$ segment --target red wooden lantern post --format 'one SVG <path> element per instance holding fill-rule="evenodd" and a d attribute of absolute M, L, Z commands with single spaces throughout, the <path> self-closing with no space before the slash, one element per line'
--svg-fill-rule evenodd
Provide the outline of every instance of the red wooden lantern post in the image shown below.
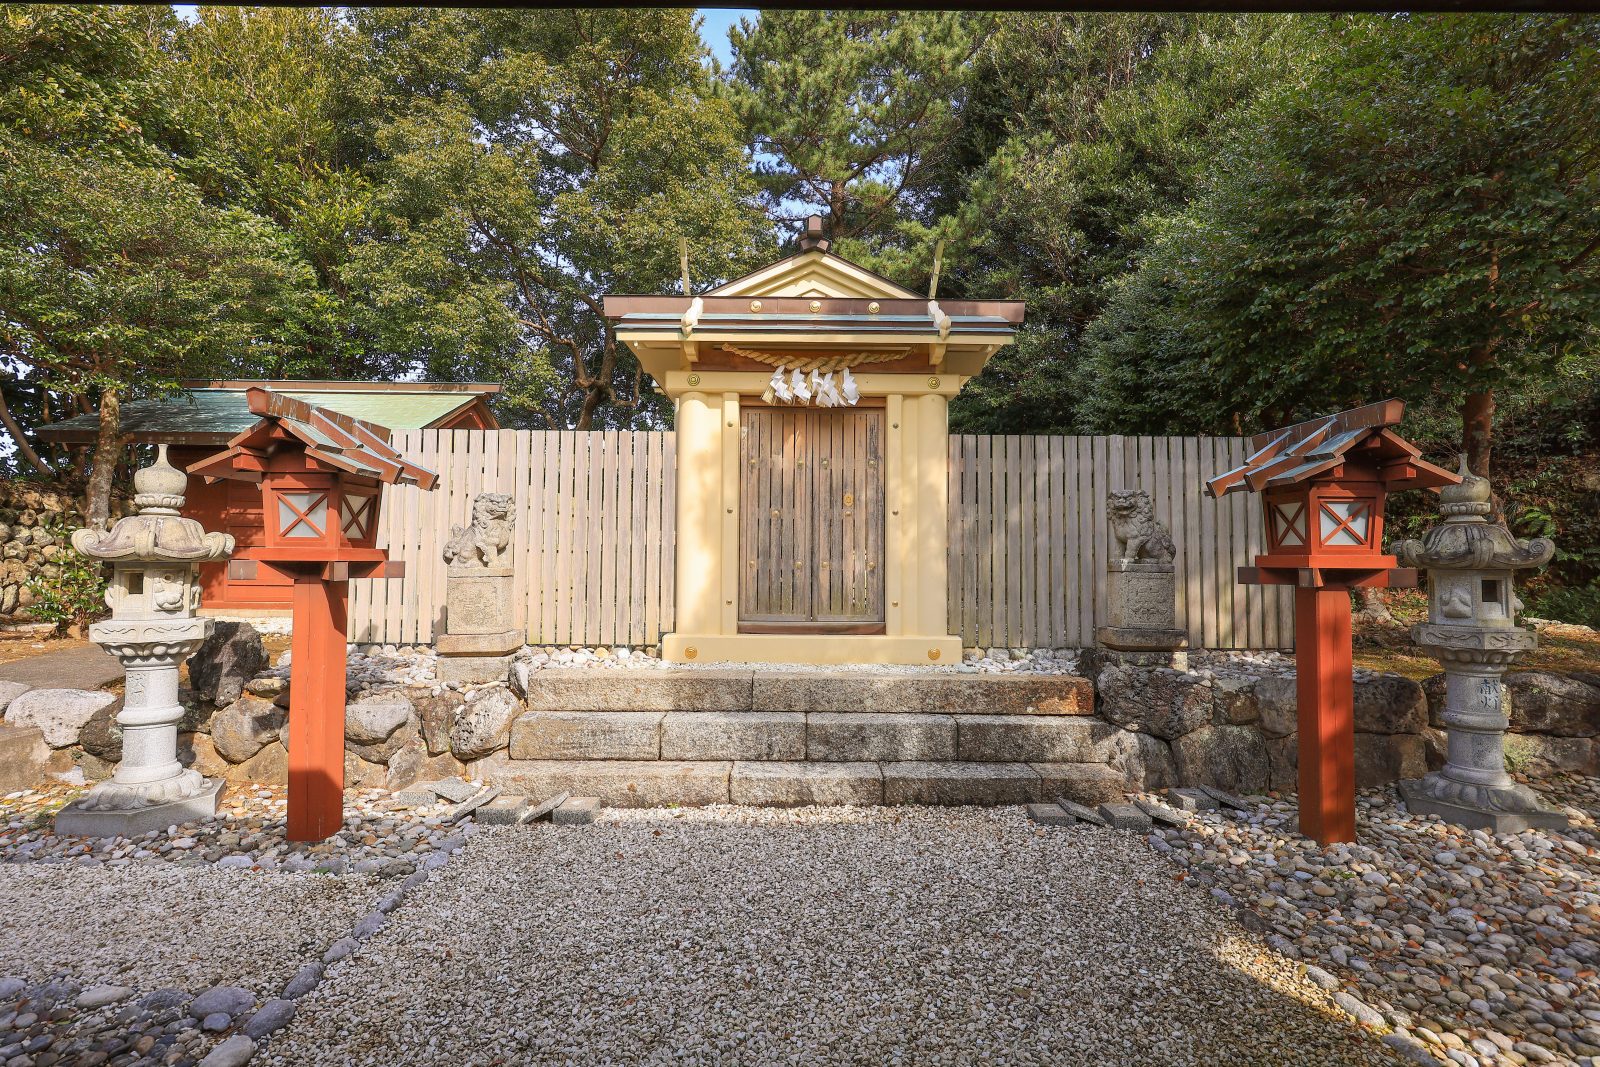
<path fill-rule="evenodd" d="M 1206 491 L 1215 498 L 1239 489 L 1262 492 L 1268 551 L 1238 573 L 1240 583 L 1295 586 L 1300 831 L 1322 844 L 1355 840 L 1353 671 L 1350 590 L 1362 587 L 1402 587 L 1416 584 L 1416 571 L 1398 568 L 1396 558 L 1382 551 L 1384 502 L 1389 492 L 1411 488 L 1434 488 L 1459 482 L 1459 476 L 1421 460 L 1420 450 L 1392 431 L 1404 414 L 1404 402 L 1390 400 L 1254 436 L 1246 465 L 1209 480 Z"/>
<path fill-rule="evenodd" d="M 350 578 L 400 577 L 404 564 L 388 562 L 386 550 L 376 547 L 381 485 L 404 483 L 431 490 L 438 479 L 433 472 L 409 462 L 388 444 L 389 430 L 263 388 L 247 390 L 248 408 L 262 420 L 230 441 L 228 448 L 188 469 L 209 479 L 241 479 L 261 483 L 266 542 L 250 559 L 234 561 L 234 578 L 251 581 L 259 564 L 294 581 L 289 732 L 289 791 L 287 837 L 295 841 L 321 841 L 342 827 L 348 586 Z"/>

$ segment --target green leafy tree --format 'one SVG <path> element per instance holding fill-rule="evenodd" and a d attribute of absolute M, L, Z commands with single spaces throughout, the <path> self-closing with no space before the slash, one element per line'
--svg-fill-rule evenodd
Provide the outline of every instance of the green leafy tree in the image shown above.
<path fill-rule="evenodd" d="M 823 213 L 840 252 L 908 283 L 926 280 L 933 240 L 944 235 L 932 210 L 954 159 L 975 54 L 988 16 L 943 12 L 900 12 L 772 10 L 730 29 L 734 60 L 726 92 L 744 126 L 769 217 L 780 223 L 795 223 L 808 214 Z"/>
<path fill-rule="evenodd" d="M 35 382 L 73 398 L 98 397 L 99 429 L 85 515 L 92 524 L 107 518 L 112 474 L 121 451 L 120 406 L 126 393 L 159 390 L 181 374 L 208 366 L 224 352 L 266 348 L 280 323 L 272 321 L 297 287 L 294 262 L 256 215 L 209 206 L 173 164 L 180 135 L 162 105 L 173 16 L 157 9 L 6 8 L 0 18 L 0 188 L 0 351 Z"/>
<path fill-rule="evenodd" d="M 1295 75 L 1272 86 L 1216 147 L 1199 195 L 1189 208 L 1159 225 L 1157 246 L 1119 290 L 1095 337 L 1095 404 L 1102 426 L 1124 409 L 1149 426 L 1168 418 L 1253 427 L 1390 395 L 1456 409 L 1471 469 L 1488 474 L 1496 391 L 1548 384 L 1595 345 L 1600 292 L 1600 136 L 1592 105 L 1600 96 L 1600 18 L 1477 16 L 1349 17 L 1300 23 Z M 1153 395 L 1141 406 L 1132 397 L 1147 374 Z"/>
<path fill-rule="evenodd" d="M 640 369 L 604 319 L 599 298 L 607 292 L 657 292 L 677 287 L 679 239 L 687 239 L 698 277 L 725 277 L 755 262 L 764 232 L 732 110 L 714 91 L 689 11 L 592 9 L 556 11 L 365 11 L 354 17 L 368 52 L 360 91 L 377 150 L 376 236 L 355 253 L 350 277 L 389 326 L 441 364 L 488 366 L 510 374 L 509 418 L 588 428 L 662 417 Z"/>
<path fill-rule="evenodd" d="M 343 273 L 357 243 L 369 236 L 375 190 L 363 169 L 371 148 L 358 137 L 345 86 L 360 45 L 349 25 L 330 9 L 203 7 L 177 33 L 170 99 L 186 135 L 184 169 L 211 203 L 238 207 L 260 215 L 282 231 L 286 245 L 310 268 L 312 283 L 296 306 L 298 343 L 249 353 L 239 372 L 272 377 L 382 378 L 403 376 L 411 370 L 409 352 L 390 349 L 373 335 L 367 309 L 354 299 Z"/>
<path fill-rule="evenodd" d="M 1004 15 L 977 55 L 963 137 L 964 171 L 948 188 L 946 212 L 959 220 L 951 250 L 950 285 L 974 295 L 1006 294 L 1027 301 L 1028 317 L 1017 344 L 999 354 L 953 406 L 952 418 L 963 430 L 992 432 L 1074 432 L 1081 424 L 1084 336 L 1112 298 L 1117 278 L 1140 260 L 1150 235 L 1146 220 L 1178 211 L 1192 193 L 1198 169 L 1238 108 L 1283 71 L 1282 17 L 1170 14 L 1028 14 Z"/>

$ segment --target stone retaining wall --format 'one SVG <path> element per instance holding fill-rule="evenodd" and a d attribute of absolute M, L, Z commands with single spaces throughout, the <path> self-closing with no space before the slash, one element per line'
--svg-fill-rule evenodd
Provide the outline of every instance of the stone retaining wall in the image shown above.
<path fill-rule="evenodd" d="M 1095 802 L 1126 790 L 1202 784 L 1246 794 L 1295 789 L 1297 744 L 1294 676 L 1281 668 L 1176 670 L 1112 665 L 1092 679 L 1070 675 L 735 669 L 514 669 L 506 682 L 457 690 L 406 673 L 353 673 L 346 718 L 348 786 L 399 789 L 421 780 L 463 775 L 534 793 L 581 791 L 632 804 L 736 802 L 794 803 L 1009 802 L 1067 796 Z M 204 773 L 236 781 L 283 781 L 286 775 L 287 670 L 265 668 L 244 627 L 207 646 L 208 662 L 190 667 L 205 692 L 192 694 L 179 738 L 183 757 Z M 1515 769 L 1537 776 L 1564 771 L 1600 774 L 1600 675 L 1523 672 L 1507 675 L 1513 731 L 1506 748 Z M 1361 673 L 1356 679 L 1356 775 L 1362 788 L 1420 776 L 1443 762 L 1442 677 L 1420 684 L 1397 675 Z M 121 751 L 114 699 L 61 701 L 20 699 L 25 725 L 47 726 L 51 770 L 74 764 L 90 779 L 109 775 Z M 27 710 L 45 704 L 65 710 L 58 714 Z"/>

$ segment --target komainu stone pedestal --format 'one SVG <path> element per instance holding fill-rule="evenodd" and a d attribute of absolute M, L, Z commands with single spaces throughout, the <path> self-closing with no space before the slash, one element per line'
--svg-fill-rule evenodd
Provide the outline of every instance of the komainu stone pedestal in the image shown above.
<path fill-rule="evenodd" d="M 1108 565 L 1107 583 L 1110 624 L 1096 629 L 1096 640 L 1112 653 L 1120 653 L 1115 660 L 1129 665 L 1186 667 L 1187 633 L 1176 626 L 1175 597 L 1175 567 L 1170 563 L 1113 560 Z"/>
<path fill-rule="evenodd" d="M 524 632 L 515 625 L 515 579 L 511 564 L 512 498 L 504 494 L 479 494 L 473 501 L 471 526 L 456 526 L 442 556 L 447 564 L 445 629 L 436 639 L 437 671 L 442 681 L 475 684 L 504 679 L 509 671 L 510 656 L 524 644 Z"/>
<path fill-rule="evenodd" d="M 505 678 L 511 657 L 524 643 L 524 633 L 510 624 L 514 617 L 514 574 L 510 568 L 466 568 L 451 566 L 447 576 L 446 603 L 446 632 L 436 639 L 437 669 L 441 680 L 475 684 Z"/>

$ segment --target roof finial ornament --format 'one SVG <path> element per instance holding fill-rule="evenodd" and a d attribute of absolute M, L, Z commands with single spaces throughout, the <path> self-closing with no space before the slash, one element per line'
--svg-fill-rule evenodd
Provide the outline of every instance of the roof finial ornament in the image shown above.
<path fill-rule="evenodd" d="M 806 218 L 798 243 L 802 252 L 818 251 L 826 253 L 831 246 L 831 241 L 823 235 L 823 219 L 821 215 L 811 215 Z"/>

